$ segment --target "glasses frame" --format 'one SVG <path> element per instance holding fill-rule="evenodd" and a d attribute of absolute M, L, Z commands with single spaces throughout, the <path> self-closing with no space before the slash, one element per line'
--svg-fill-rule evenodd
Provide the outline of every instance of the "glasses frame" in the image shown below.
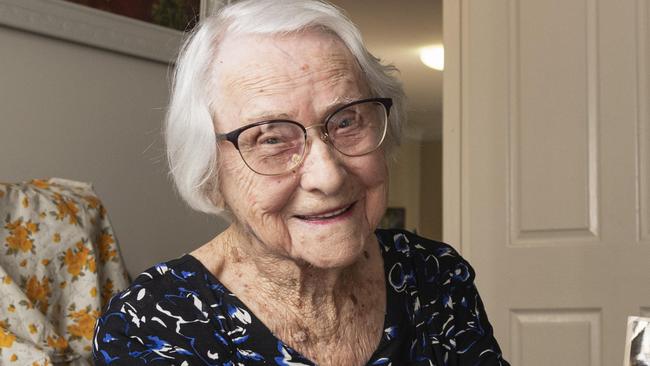
<path fill-rule="evenodd" d="M 265 120 L 246 125 L 227 133 L 221 134 L 216 134 L 216 140 L 221 141 L 226 140 L 233 144 L 247 167 L 257 174 L 268 176 L 275 176 L 285 174 L 289 171 L 301 165 L 304 159 L 307 149 L 307 130 L 316 127 L 320 127 L 321 140 L 333 147 L 337 151 L 343 155 L 353 157 L 367 155 L 378 149 L 382 145 L 386 135 L 390 113 L 393 102 L 391 98 L 368 98 L 355 101 L 344 105 L 336 109 L 327 115 L 323 123 L 306 127 L 296 121 L 285 119 L 277 119 Z M 243 132 L 251 128 L 275 122 L 281 122 L 293 124 L 301 128 L 304 136 L 305 146 L 300 159 L 295 166 L 281 173 L 262 173 L 257 171 L 251 167 L 243 156 L 239 147 L 238 138 Z M 376 102 L 382 104 L 386 111 L 385 129 L 380 141 L 374 149 L 365 153 L 357 155 L 353 155 L 347 154 L 339 150 L 330 140 L 327 130 L 327 126 L 334 115 L 343 110 L 352 106 L 369 102 Z"/>

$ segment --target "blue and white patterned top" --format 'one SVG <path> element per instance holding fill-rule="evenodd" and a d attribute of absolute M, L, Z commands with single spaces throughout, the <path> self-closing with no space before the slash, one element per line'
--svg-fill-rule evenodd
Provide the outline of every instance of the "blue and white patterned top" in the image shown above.
<path fill-rule="evenodd" d="M 272 334 L 239 299 L 232 294 L 194 257 L 186 255 L 181 258 L 157 265 L 141 274 L 128 289 L 113 298 L 96 325 L 93 353 L 96 365 L 229 365 L 315 365 Z M 404 231 L 378 230 L 376 234 L 380 244 L 385 267 L 387 299 L 384 333 L 368 365 L 413 365 L 446 366 L 475 365 L 509 365 L 502 357 L 500 349 L 493 335 L 480 298 L 473 283 L 474 270 L 451 246 L 425 239 Z"/>

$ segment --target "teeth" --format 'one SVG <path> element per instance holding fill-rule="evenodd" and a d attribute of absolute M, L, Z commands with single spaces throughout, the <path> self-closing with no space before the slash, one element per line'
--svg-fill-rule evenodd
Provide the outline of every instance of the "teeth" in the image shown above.
<path fill-rule="evenodd" d="M 310 219 L 323 219 L 333 217 L 338 215 L 346 211 L 349 207 L 349 206 L 338 210 L 324 215 L 314 216 L 304 216 L 305 218 Z"/>

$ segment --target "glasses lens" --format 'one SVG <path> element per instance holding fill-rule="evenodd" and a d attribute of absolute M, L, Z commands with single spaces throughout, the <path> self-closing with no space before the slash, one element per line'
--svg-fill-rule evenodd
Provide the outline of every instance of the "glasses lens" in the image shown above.
<path fill-rule="evenodd" d="M 305 139 L 304 131 L 297 125 L 293 123 L 280 121 L 276 121 L 253 127 L 247 129 L 240 134 L 238 140 L 239 151 L 245 163 L 255 172 L 266 175 L 282 174 L 296 167 L 301 162 L 304 151 Z"/>
<path fill-rule="evenodd" d="M 343 154 L 350 156 L 360 156 L 371 152 L 377 149 L 383 141 L 386 132 L 387 124 L 387 110 L 383 104 L 375 101 L 371 101 L 354 104 L 339 111 L 332 115 L 327 122 L 327 130 L 329 139 L 334 147 Z"/>

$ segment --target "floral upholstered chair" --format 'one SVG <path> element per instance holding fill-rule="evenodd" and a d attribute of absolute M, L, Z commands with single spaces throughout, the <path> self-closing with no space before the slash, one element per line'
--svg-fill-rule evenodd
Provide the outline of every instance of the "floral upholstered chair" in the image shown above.
<path fill-rule="evenodd" d="M 91 365 L 91 343 L 94 325 L 105 302 L 114 294 L 128 285 L 128 279 L 106 211 L 89 184 L 60 179 L 50 179 L 14 184 L 0 184 L 0 365 Z"/>

